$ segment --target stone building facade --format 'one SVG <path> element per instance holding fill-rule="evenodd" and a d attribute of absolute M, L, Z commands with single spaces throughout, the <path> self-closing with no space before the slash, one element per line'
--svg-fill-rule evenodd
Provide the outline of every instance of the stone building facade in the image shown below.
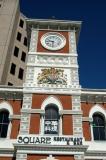
<path fill-rule="evenodd" d="M 78 58 L 77 47 L 77 43 L 81 26 L 81 22 L 77 21 L 46 20 L 39 20 L 27 19 L 27 24 L 28 38 L 30 45 L 29 49 L 27 66 L 25 82 L 23 87 L 5 87 L 1 86 L 0 91 L 0 160 L 71 160 L 106 160 L 106 90 L 101 90 L 85 89 L 81 88 L 79 81 L 78 67 L 77 56 Z"/>

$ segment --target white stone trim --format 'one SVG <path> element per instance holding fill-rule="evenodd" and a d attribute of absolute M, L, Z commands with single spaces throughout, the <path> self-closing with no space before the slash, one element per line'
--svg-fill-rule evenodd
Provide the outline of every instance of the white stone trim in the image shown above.
<path fill-rule="evenodd" d="M 10 115 L 13 115 L 13 109 L 11 105 L 6 101 L 4 101 L 0 103 L 0 111 L 5 109 L 5 110 L 9 111 Z"/>
<path fill-rule="evenodd" d="M 60 116 L 59 125 L 59 135 L 61 136 L 63 132 L 61 131 L 63 131 L 62 128 L 62 122 L 63 124 L 62 116 Z"/>
<path fill-rule="evenodd" d="M 82 115 L 82 111 L 69 110 L 62 110 L 61 109 L 60 114 L 64 115 L 62 114 L 73 115 Z"/>
<path fill-rule="evenodd" d="M 41 115 L 40 120 L 40 135 L 44 135 L 44 115 Z"/>
<path fill-rule="evenodd" d="M 95 90 L 91 89 L 93 90 L 81 90 L 81 94 L 83 94 L 88 95 L 86 94 L 91 95 L 102 95 L 106 96 L 106 90 L 101 90 L 97 89 L 99 90 Z"/>
<path fill-rule="evenodd" d="M 93 120 L 93 118 L 86 117 L 82 117 L 82 121 L 85 122 L 83 121 L 88 122 L 92 122 Z"/>
<path fill-rule="evenodd" d="M 31 35 L 30 45 L 29 50 L 31 52 L 36 52 L 37 51 L 37 47 L 38 37 L 38 31 L 32 28 Z M 28 52 L 28 54 L 29 54 L 29 53 Z"/>
<path fill-rule="evenodd" d="M 22 92 L 23 91 L 23 87 L 14 87 L 16 86 L 12 87 L 14 86 L 9 87 L 11 86 L 0 85 L 0 91 L 6 91 L 10 92 L 8 91 L 18 92 Z"/>
<path fill-rule="evenodd" d="M 78 155 L 74 155 L 75 160 L 84 160 L 84 154 L 76 154 Z"/>
<path fill-rule="evenodd" d="M 106 157 L 102 156 L 98 157 L 100 156 L 84 156 L 85 160 L 87 159 L 88 160 L 88 159 L 91 160 L 91 159 L 94 160 L 92 159 L 97 160 L 102 160 L 100 159 L 106 160 Z"/>
<path fill-rule="evenodd" d="M 12 126 L 11 120 L 8 126 L 7 137 L 5 138 L 10 139 L 11 132 Z"/>
<path fill-rule="evenodd" d="M 91 119 L 93 115 L 93 114 L 99 112 L 97 113 L 102 113 L 104 116 L 106 120 L 106 111 L 103 107 L 102 109 L 102 105 L 99 105 L 97 104 L 93 106 L 90 111 L 89 116 Z"/>
<path fill-rule="evenodd" d="M 39 109 L 22 109 L 21 112 L 24 113 L 29 113 L 33 114 L 31 113 L 39 114 L 43 114 L 44 115 L 45 114 L 45 110 Z M 73 114 L 78 115 L 82 115 L 82 111 L 68 110 L 60 110 L 59 113 L 61 115 L 65 114 L 70 115 L 75 115 Z M 17 117 L 14 117 L 17 115 L 11 116 L 13 118 L 18 118 L 18 114 Z M 19 118 L 20 118 L 20 117 L 19 116 Z"/>
<path fill-rule="evenodd" d="M 31 149 L 33 150 L 19 150 L 21 151 L 19 152 L 23 154 L 27 152 L 27 154 L 42 154 L 40 155 L 44 154 L 48 154 L 48 156 L 51 152 L 52 155 L 64 155 L 62 154 L 67 155 L 73 155 L 80 154 L 81 155 L 82 154 L 83 156 L 83 152 L 79 151 L 78 152 L 78 148 L 76 152 L 75 150 L 73 151 L 64 151 L 64 153 L 62 149 L 61 151 L 61 149 L 56 151 L 55 149 L 55 151 L 41 150 L 37 150 Z M 16 158 L 16 160 L 17 160 L 17 159 Z M 21 159 L 20 158 L 20 160 L 21 160 Z M 82 160 L 82 159 L 81 158 L 81 160 Z"/>
<path fill-rule="evenodd" d="M 79 56 L 75 53 L 67 54 L 69 53 L 57 53 L 49 52 L 50 57 L 51 56 L 53 56 L 64 57 L 62 56 L 69 57 L 75 57 Z M 31 53 L 29 50 L 28 54 L 31 55 L 35 55 L 35 54 L 39 56 L 48 56 L 48 53 L 45 52 L 45 54 L 41 52 L 32 51 Z"/>
<path fill-rule="evenodd" d="M 51 155 L 48 155 L 50 156 L 45 159 L 40 159 L 43 160 L 57 160 L 59 159 L 54 159 L 56 158 Z"/>
<path fill-rule="evenodd" d="M 17 150 L 16 159 L 17 160 L 27 160 L 27 154 L 25 153 L 21 153 L 18 151 Z"/>
<path fill-rule="evenodd" d="M 13 154 L 0 154 L 0 157 L 13 157 Z"/>
<path fill-rule="evenodd" d="M 60 94 L 61 91 L 64 95 L 76 95 L 76 97 L 79 93 L 80 95 L 80 86 L 79 85 L 75 86 L 77 85 L 71 85 L 67 88 L 63 87 L 65 88 L 53 88 L 41 87 L 38 89 L 39 88 L 30 83 L 25 84 L 27 83 L 24 84 L 25 89 L 24 87 L 24 93 L 29 93 L 36 94 L 34 93 L 41 94 Z"/>
<path fill-rule="evenodd" d="M 20 120 L 21 119 L 21 115 L 10 115 L 9 117 L 10 121 L 12 119 L 19 119 Z"/>
<path fill-rule="evenodd" d="M 30 114 L 34 113 L 39 114 L 44 114 L 46 112 L 44 110 L 38 109 L 22 109 L 21 112 L 24 113 L 32 113 Z"/>
<path fill-rule="evenodd" d="M 75 30 L 71 31 L 69 33 L 69 42 L 70 40 L 69 45 L 69 53 L 74 53 L 75 52 L 76 54 L 76 41 Z"/>
<path fill-rule="evenodd" d="M 51 103 L 57 105 L 58 109 L 59 109 L 59 111 L 63 109 L 63 107 L 61 103 L 57 97 L 53 96 L 50 96 L 46 98 L 43 102 L 41 106 L 41 109 L 44 110 L 45 110 L 45 107 L 49 104 Z"/>

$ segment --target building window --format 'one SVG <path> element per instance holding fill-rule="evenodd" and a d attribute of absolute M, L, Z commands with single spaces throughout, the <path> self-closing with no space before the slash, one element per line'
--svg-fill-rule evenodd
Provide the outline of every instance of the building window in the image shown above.
<path fill-rule="evenodd" d="M 8 86 L 13 86 L 13 84 L 9 82 L 8 81 Z"/>
<path fill-rule="evenodd" d="M 18 78 L 22 80 L 23 78 L 24 71 L 21 67 L 19 70 Z"/>
<path fill-rule="evenodd" d="M 19 48 L 15 46 L 14 51 L 14 56 L 18 57 L 19 52 Z"/>
<path fill-rule="evenodd" d="M 9 112 L 5 110 L 4 110 L 0 112 L 0 138 L 6 138 L 7 136 L 8 127 L 9 123 Z"/>
<path fill-rule="evenodd" d="M 24 22 L 21 18 L 19 24 L 19 25 L 22 29 L 24 25 Z"/>
<path fill-rule="evenodd" d="M 21 41 L 22 34 L 19 32 L 17 34 L 17 40 L 20 41 Z"/>
<path fill-rule="evenodd" d="M 54 104 L 48 104 L 45 109 L 45 113 L 44 128 L 44 133 L 47 134 L 58 134 L 59 126 L 59 115 L 57 106 Z"/>
<path fill-rule="evenodd" d="M 24 63 L 26 59 L 26 53 L 24 52 L 22 52 L 22 53 L 21 59 Z"/>
<path fill-rule="evenodd" d="M 106 126 L 104 117 L 100 114 L 99 113 L 95 113 L 93 116 L 93 132 L 94 140 L 106 140 Z"/>
<path fill-rule="evenodd" d="M 27 38 L 25 36 L 24 41 L 24 45 L 27 46 Z"/>
<path fill-rule="evenodd" d="M 10 73 L 14 75 L 15 75 L 16 66 L 13 62 L 11 65 Z"/>

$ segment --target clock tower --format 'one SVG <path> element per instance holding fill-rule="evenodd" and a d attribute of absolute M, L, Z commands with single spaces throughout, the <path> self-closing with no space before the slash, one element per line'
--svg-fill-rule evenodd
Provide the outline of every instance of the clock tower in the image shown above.
<path fill-rule="evenodd" d="M 27 21 L 29 42 L 29 49 L 28 60 L 27 65 L 26 78 L 23 89 L 24 94 L 22 110 L 22 118 L 20 127 L 20 131 L 18 141 L 20 143 L 20 147 L 17 151 L 17 160 L 19 160 L 19 156 L 26 157 L 25 159 L 31 160 L 36 159 L 40 160 L 43 159 L 53 159 L 78 160 L 83 160 L 83 155 L 86 147 L 82 146 L 83 141 L 82 120 L 82 114 L 80 104 L 80 100 L 81 88 L 79 84 L 78 66 L 77 59 L 77 46 L 78 40 L 81 24 L 81 22 L 77 21 L 48 20 L 34 20 L 28 19 Z M 27 144 L 27 149 L 23 151 L 21 143 Z M 29 150 L 32 145 L 31 153 L 26 150 Z"/>

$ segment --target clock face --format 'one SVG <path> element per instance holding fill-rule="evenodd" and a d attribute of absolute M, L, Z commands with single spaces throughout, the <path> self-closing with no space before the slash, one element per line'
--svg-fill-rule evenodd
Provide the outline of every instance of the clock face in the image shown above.
<path fill-rule="evenodd" d="M 49 32 L 45 34 L 41 37 L 41 43 L 43 47 L 49 50 L 58 50 L 64 47 L 66 43 L 66 40 L 64 36 L 59 33 L 55 32 Z"/>

